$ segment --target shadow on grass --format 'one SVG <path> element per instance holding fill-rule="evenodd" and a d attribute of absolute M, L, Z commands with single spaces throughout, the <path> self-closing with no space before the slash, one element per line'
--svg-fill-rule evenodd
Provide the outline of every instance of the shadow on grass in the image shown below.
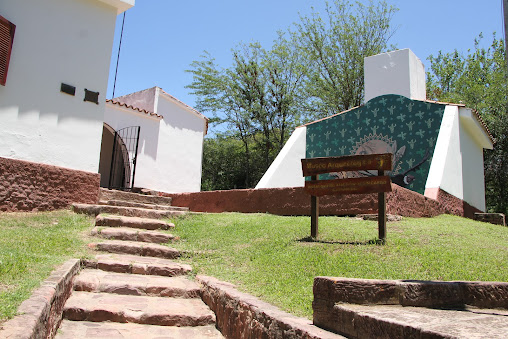
<path fill-rule="evenodd" d="M 309 237 L 302 238 L 297 240 L 298 242 L 307 243 L 314 243 L 333 244 L 354 245 L 384 245 L 385 241 L 384 240 L 375 238 L 370 240 L 362 241 L 330 241 L 317 239 L 309 236 Z"/>

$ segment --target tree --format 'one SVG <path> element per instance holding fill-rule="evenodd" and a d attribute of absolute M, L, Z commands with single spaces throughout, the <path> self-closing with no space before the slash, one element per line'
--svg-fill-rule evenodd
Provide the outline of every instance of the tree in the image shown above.
<path fill-rule="evenodd" d="M 393 32 L 389 25 L 391 17 L 396 10 L 383 1 L 375 5 L 371 1 L 367 7 L 359 2 L 353 4 L 348 0 L 334 0 L 333 5 L 327 4 L 327 24 L 315 13 L 310 17 L 301 17 L 301 23 L 296 25 L 296 31 L 280 32 L 271 49 L 264 49 L 259 43 L 239 44 L 232 52 L 232 66 L 223 68 L 219 67 L 211 55 L 205 52 L 201 59 L 192 63 L 187 71 L 193 74 L 193 82 L 187 86 L 197 98 L 196 109 L 212 114 L 218 124 L 225 124 L 228 129 L 227 137 L 241 141 L 243 148 L 242 164 L 245 170 L 245 187 L 253 187 L 285 144 L 293 128 L 304 122 L 338 112 L 360 104 L 363 99 L 363 58 L 380 52 L 386 48 L 388 40 Z"/>
<path fill-rule="evenodd" d="M 205 191 L 210 190 L 218 190 L 234 188 L 245 188 L 245 172 L 243 168 L 243 154 L 242 150 L 243 146 L 240 140 L 222 135 L 218 135 L 213 138 L 206 138 L 204 141 L 204 153 L 203 153 L 201 189 Z"/>
<path fill-rule="evenodd" d="M 218 122 L 226 124 L 230 131 L 229 136 L 242 141 L 244 150 L 245 187 L 252 187 L 260 178 L 284 144 L 293 128 L 300 123 L 300 115 L 298 107 L 305 67 L 295 48 L 280 34 L 272 49 L 268 51 L 262 48 L 258 43 L 242 44 L 233 50 L 233 65 L 229 68 L 219 69 L 210 55 L 206 53 L 200 61 L 192 62 L 190 71 L 194 76 L 193 82 L 187 87 L 193 90 L 193 94 L 197 95 L 196 108 L 205 112 L 211 112 Z M 262 156 L 260 161 L 253 161 L 260 153 Z M 251 176 L 254 172 L 262 174 Z M 258 172 L 258 167 L 263 169 Z"/>
<path fill-rule="evenodd" d="M 369 1 L 367 6 L 358 1 L 354 3 L 346 0 L 335 0 L 332 4 L 326 3 L 326 17 L 322 18 L 318 13 L 314 12 L 308 17 L 302 16 L 296 27 L 300 42 L 301 53 L 305 55 L 310 62 L 309 75 L 306 82 L 306 87 L 311 99 L 308 106 L 316 117 L 322 117 L 338 113 L 359 105 L 363 102 L 364 94 L 364 58 L 370 56 L 381 53 L 387 49 L 389 40 L 395 31 L 390 24 L 392 18 L 398 9 L 388 4 L 384 1 L 378 2 Z"/>
<path fill-rule="evenodd" d="M 451 102 L 461 102 L 478 112 L 486 123 L 488 128 L 496 141 L 493 150 L 486 150 L 484 154 L 484 163 L 486 186 L 486 197 L 487 211 L 508 213 L 508 97 L 507 74 L 504 45 L 502 40 L 498 40 L 494 34 L 492 43 L 488 49 L 480 47 L 482 35 L 475 39 L 474 49 L 468 51 L 465 56 L 456 50 L 449 53 L 438 52 L 437 58 L 431 55 L 428 59 L 431 63 L 431 69 L 427 76 L 427 95 L 429 99 Z"/>

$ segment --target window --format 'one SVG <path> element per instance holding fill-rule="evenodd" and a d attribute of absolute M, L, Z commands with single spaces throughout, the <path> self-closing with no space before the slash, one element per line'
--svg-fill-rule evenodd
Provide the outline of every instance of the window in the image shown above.
<path fill-rule="evenodd" d="M 0 85 L 5 86 L 6 82 L 7 74 L 11 52 L 13 43 L 15 28 L 16 26 L 4 18 L 5 17 L 0 16 Z"/>

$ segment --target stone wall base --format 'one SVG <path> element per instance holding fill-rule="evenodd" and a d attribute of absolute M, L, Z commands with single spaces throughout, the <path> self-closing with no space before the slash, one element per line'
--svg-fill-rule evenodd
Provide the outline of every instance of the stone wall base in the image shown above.
<path fill-rule="evenodd" d="M 500 213 L 475 213 L 474 215 L 474 219 L 478 221 L 486 222 L 499 225 L 506 226 L 507 226 L 506 222 L 506 218 L 504 214 Z"/>
<path fill-rule="evenodd" d="M 310 319 L 300 318 L 280 310 L 275 307 L 252 296 L 238 291 L 232 284 L 220 281 L 215 278 L 202 276 L 197 276 L 197 281 L 202 285 L 202 299 L 216 315 L 217 327 L 226 339 L 249 338 L 271 338 L 300 339 L 338 339 L 343 337 L 339 335 L 329 332 L 312 325 Z"/>
<path fill-rule="evenodd" d="M 31 162 L 0 157 L 0 211 L 42 211 L 66 208 L 74 202 L 94 204 L 98 202 L 100 178 L 100 174 L 81 171 Z"/>
<path fill-rule="evenodd" d="M 189 207 L 191 211 L 216 213 L 227 212 L 256 213 L 269 213 L 279 215 L 310 215 L 310 197 L 302 187 L 290 187 L 286 188 L 252 189 L 243 189 L 216 191 L 208 191 L 188 193 L 160 193 L 160 195 L 172 197 L 173 205 Z M 432 199 L 392 183 L 392 192 L 387 193 L 387 213 L 409 217 L 431 217 L 446 213 L 462 216 L 466 215 L 472 218 L 473 214 L 463 201 L 441 190 L 439 192 L 440 200 Z M 377 213 L 377 194 L 366 194 L 362 195 L 349 195 L 325 196 L 320 198 L 320 215 L 352 215 Z"/>

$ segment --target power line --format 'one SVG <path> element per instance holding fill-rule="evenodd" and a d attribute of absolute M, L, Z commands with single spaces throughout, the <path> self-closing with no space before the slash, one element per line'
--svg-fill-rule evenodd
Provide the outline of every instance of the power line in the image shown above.
<path fill-rule="evenodd" d="M 126 11 L 124 11 L 123 16 L 121 31 L 120 39 L 119 44 L 117 58 L 115 74 L 113 87 L 112 98 L 114 98 L 115 97 L 115 93 L 117 77 L 119 62 L 121 47 L 123 35 L 124 25 L 125 21 Z"/>

